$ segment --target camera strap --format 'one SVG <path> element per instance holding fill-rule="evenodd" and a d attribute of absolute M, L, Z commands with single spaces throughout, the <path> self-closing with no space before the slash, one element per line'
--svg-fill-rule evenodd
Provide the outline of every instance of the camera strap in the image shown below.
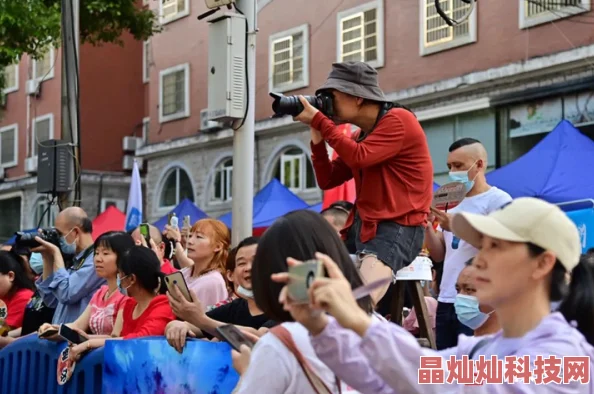
<path fill-rule="evenodd" d="M 76 259 L 78 258 L 73 259 L 73 263 L 71 268 L 74 272 L 75 271 L 79 270 L 82 266 L 87 258 L 94 252 L 94 245 L 92 245 L 85 249 L 85 250 L 79 259 Z"/>

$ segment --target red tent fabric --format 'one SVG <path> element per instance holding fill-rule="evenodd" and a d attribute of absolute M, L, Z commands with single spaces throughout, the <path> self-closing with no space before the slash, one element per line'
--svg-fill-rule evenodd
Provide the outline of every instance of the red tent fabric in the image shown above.
<path fill-rule="evenodd" d="M 355 182 L 352 178 L 351 180 L 335 188 L 328 190 L 324 192 L 322 209 L 326 209 L 333 203 L 337 201 L 348 201 L 354 203 L 356 196 L 356 191 Z M 351 124 L 341 125 L 341 126 L 343 134 L 352 133 Z M 332 160 L 334 160 L 338 158 L 336 151 L 333 151 Z"/>
<path fill-rule="evenodd" d="M 109 206 L 104 212 L 97 216 L 93 222 L 93 230 L 92 235 L 94 240 L 95 239 L 105 232 L 112 231 L 124 231 L 125 225 L 126 215 L 114 206 Z"/>

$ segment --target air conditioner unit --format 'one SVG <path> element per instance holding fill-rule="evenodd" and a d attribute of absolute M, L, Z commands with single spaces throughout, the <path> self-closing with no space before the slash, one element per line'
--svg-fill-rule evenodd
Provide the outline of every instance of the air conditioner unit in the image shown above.
<path fill-rule="evenodd" d="M 126 152 L 134 152 L 141 147 L 142 147 L 143 143 L 143 142 L 142 138 L 138 137 L 129 136 L 125 136 L 122 141 L 123 143 L 123 150 Z"/>
<path fill-rule="evenodd" d="M 31 95 L 38 96 L 40 93 L 40 83 L 37 79 L 27 80 L 25 89 L 27 95 Z"/>
<path fill-rule="evenodd" d="M 38 165 L 38 156 L 32 156 L 34 157 L 29 157 L 25 159 L 25 171 L 28 173 L 32 174 L 37 173 Z"/>
<path fill-rule="evenodd" d="M 209 120 L 208 113 L 208 109 L 204 109 L 200 111 L 200 130 L 203 131 L 217 131 L 223 129 L 223 125 L 221 122 L 213 121 Z"/>
<path fill-rule="evenodd" d="M 129 170 L 129 171 L 133 170 L 135 160 L 137 161 L 139 168 L 139 170 L 142 170 L 144 164 L 143 159 L 137 158 L 136 158 L 132 155 L 124 155 L 123 158 L 123 164 L 122 166 L 124 170 Z"/>

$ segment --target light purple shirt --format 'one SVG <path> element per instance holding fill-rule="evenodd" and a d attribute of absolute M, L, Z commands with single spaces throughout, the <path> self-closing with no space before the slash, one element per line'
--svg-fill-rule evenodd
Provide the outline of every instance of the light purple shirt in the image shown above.
<path fill-rule="evenodd" d="M 456 392 L 487 393 L 565 393 L 590 394 L 594 392 L 594 365 L 594 349 L 578 331 L 568 323 L 560 313 L 553 313 L 542 320 L 536 328 L 521 338 L 504 338 L 501 332 L 491 336 L 477 337 L 460 336 L 458 347 L 444 350 L 439 352 L 421 347 L 415 338 L 400 326 L 386 322 L 373 322 L 362 339 L 353 331 L 342 328 L 332 317 L 324 332 L 310 339 L 317 355 L 325 364 L 348 384 L 352 386 L 357 382 L 366 382 L 362 388 L 360 383 L 357 388 L 363 393 L 374 393 L 372 387 L 382 386 L 375 380 L 380 379 L 390 387 L 393 393 L 452 393 Z M 590 381 L 587 385 L 574 381 L 567 384 L 555 384 L 537 385 L 533 383 L 527 384 L 486 384 L 479 386 L 467 386 L 460 384 L 418 384 L 418 375 L 421 356 L 440 356 L 444 377 L 448 377 L 448 360 L 452 354 L 459 360 L 464 355 L 468 355 L 474 350 L 473 360 L 477 360 L 481 355 L 489 357 L 493 355 L 502 359 L 506 356 L 530 356 L 530 363 L 534 362 L 537 356 L 590 356 Z M 488 339 L 476 348 L 475 347 L 482 339 Z M 353 346 L 360 338 L 359 346 Z"/>

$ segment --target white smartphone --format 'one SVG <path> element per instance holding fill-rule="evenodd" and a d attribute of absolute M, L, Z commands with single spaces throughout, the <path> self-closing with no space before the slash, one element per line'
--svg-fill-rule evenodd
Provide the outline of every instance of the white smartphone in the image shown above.
<path fill-rule="evenodd" d="M 325 271 L 322 263 L 317 260 L 310 260 L 296 266 L 292 266 L 288 268 L 289 277 L 288 292 L 291 299 L 294 303 L 304 304 L 309 302 L 308 291 L 311 285 L 316 279 L 324 276 Z"/>

